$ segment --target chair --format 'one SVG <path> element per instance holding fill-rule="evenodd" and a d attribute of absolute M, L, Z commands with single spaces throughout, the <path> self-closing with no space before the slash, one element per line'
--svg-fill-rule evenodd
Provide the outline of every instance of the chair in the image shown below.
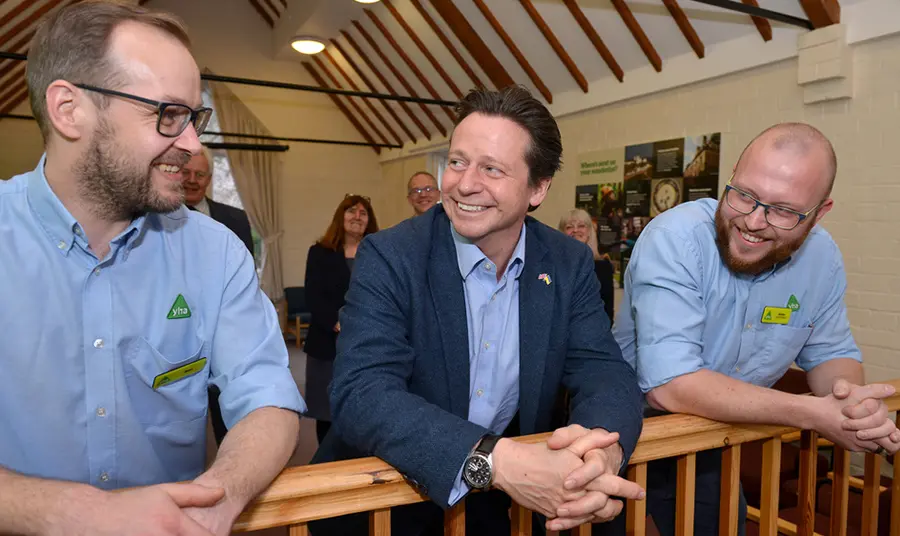
<path fill-rule="evenodd" d="M 292 334 L 295 338 L 295 344 L 297 348 L 300 348 L 309 327 L 311 315 L 307 307 L 305 296 L 305 288 L 301 286 L 299 287 L 288 287 L 284 289 L 286 305 L 287 321 L 284 330 L 284 334 Z"/>

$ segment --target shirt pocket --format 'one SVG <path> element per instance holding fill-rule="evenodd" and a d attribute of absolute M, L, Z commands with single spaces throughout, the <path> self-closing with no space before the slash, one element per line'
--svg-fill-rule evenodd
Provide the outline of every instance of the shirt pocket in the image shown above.
<path fill-rule="evenodd" d="M 755 365 L 753 373 L 753 383 L 765 387 L 770 387 L 778 381 L 797 358 L 812 334 L 813 329 L 809 327 L 795 327 L 787 325 L 774 325 L 758 334 L 764 340 L 762 350 L 758 355 L 751 358 Z"/>
<path fill-rule="evenodd" d="M 134 414 L 149 432 L 151 428 L 160 427 L 164 428 L 174 424 L 196 420 L 206 416 L 208 403 L 207 393 L 209 372 L 208 360 L 202 364 L 202 368 L 182 377 L 177 377 L 166 383 L 157 382 L 157 378 L 199 361 L 202 353 L 202 342 L 195 338 L 183 347 L 191 349 L 184 355 L 165 355 L 146 339 L 140 336 L 135 341 L 125 363 L 126 380 Z"/>

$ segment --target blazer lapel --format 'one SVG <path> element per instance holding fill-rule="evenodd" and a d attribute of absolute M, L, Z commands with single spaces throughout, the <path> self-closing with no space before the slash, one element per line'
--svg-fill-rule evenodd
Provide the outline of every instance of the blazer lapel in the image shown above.
<path fill-rule="evenodd" d="M 520 342 L 519 405 L 521 434 L 527 434 L 533 432 L 537 416 L 538 406 L 541 396 L 551 324 L 551 320 L 554 316 L 555 296 L 553 265 L 545 247 L 533 233 L 528 232 L 529 217 L 526 221 L 526 240 L 525 261 L 519 282 L 519 338 Z"/>
<path fill-rule="evenodd" d="M 458 269 L 458 263 L 448 218 L 441 208 L 437 213 L 432 224 L 432 244 L 428 267 L 428 286 L 431 292 L 434 308 L 441 327 L 440 334 L 450 393 L 450 408 L 452 413 L 463 418 L 468 418 L 469 400 L 470 363 L 467 324 L 467 319 L 463 281 Z"/>

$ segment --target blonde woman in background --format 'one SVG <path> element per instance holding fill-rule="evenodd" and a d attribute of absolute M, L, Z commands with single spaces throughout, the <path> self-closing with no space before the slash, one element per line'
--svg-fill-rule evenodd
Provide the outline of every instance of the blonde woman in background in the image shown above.
<path fill-rule="evenodd" d="M 559 230 L 568 235 L 588 245 L 593 253 L 595 272 L 600 283 L 601 289 L 600 293 L 607 314 L 612 324 L 614 316 L 614 292 L 613 279 L 614 269 L 612 264 L 608 258 L 601 256 L 598 250 L 597 231 L 589 214 L 584 209 L 572 209 L 561 218 L 559 224 Z"/>

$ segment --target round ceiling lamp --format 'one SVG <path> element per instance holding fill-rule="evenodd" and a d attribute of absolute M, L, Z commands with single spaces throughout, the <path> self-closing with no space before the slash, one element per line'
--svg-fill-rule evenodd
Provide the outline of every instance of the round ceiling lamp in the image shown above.
<path fill-rule="evenodd" d="M 381 0 L 355 0 L 356 2 L 364 4 L 371 4 L 379 2 Z"/>
<path fill-rule="evenodd" d="M 325 49 L 325 45 L 323 41 L 315 37 L 303 36 L 298 36 L 292 40 L 291 45 L 294 50 L 303 54 L 312 55 L 319 53 Z"/>

